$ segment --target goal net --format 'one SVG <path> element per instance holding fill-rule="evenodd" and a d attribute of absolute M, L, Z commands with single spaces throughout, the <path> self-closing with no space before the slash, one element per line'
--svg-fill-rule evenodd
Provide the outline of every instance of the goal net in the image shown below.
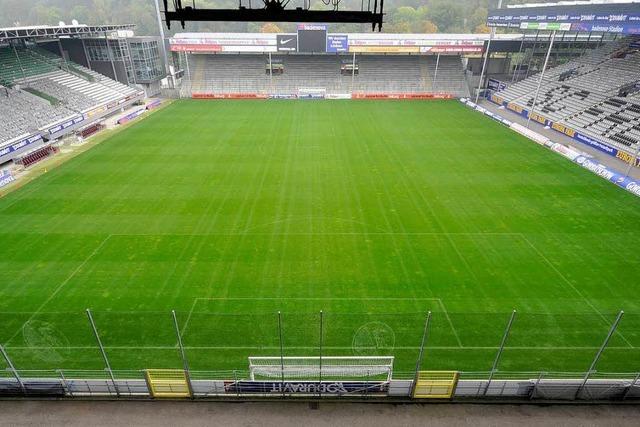
<path fill-rule="evenodd" d="M 332 357 L 318 357 L 249 357 L 249 364 L 250 376 L 252 380 L 261 379 L 276 379 L 317 380 L 321 378 L 329 380 L 336 379 L 349 379 L 390 380 L 392 375 L 394 356 Z"/>
<path fill-rule="evenodd" d="M 327 91 L 326 88 L 298 88 L 298 98 L 305 99 L 322 99 L 326 98 Z"/>

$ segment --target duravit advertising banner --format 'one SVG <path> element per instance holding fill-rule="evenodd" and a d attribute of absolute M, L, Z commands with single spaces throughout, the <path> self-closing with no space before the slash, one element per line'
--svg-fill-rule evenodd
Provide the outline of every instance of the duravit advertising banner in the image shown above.
<path fill-rule="evenodd" d="M 42 140 L 42 136 L 38 134 L 25 138 L 10 145 L 1 149 L 0 150 L 0 157 L 8 154 L 33 144 Z"/>
<path fill-rule="evenodd" d="M 565 5 L 538 7 L 524 7 L 490 10 L 487 22 L 487 26 L 547 30 L 594 32 L 607 32 L 623 34 L 640 34 L 640 5 L 636 3 L 622 3 L 610 4 L 595 4 Z"/>
<path fill-rule="evenodd" d="M 68 128 L 83 121 L 85 117 L 81 116 L 76 116 L 71 119 L 48 129 L 48 133 L 52 135 Z"/>

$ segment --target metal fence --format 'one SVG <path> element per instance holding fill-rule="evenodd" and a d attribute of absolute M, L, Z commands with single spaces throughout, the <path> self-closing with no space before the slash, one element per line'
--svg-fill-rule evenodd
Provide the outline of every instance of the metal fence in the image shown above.
<path fill-rule="evenodd" d="M 416 400 L 420 398 L 533 400 L 631 400 L 640 398 L 640 315 L 619 313 L 601 314 L 458 313 L 443 310 L 421 313 L 342 313 L 338 311 L 302 313 L 260 312 L 259 303 L 250 314 L 192 311 L 186 312 L 139 312 L 1 313 L 0 351 L 4 365 L 0 365 L 0 396 L 110 397 L 121 398 L 180 397 L 239 399 L 272 397 L 339 398 Z M 248 357 L 294 358 L 304 357 L 319 361 L 321 367 L 308 377 L 284 377 L 285 367 L 281 378 L 253 379 L 248 366 Z M 322 375 L 322 358 L 367 358 L 373 356 L 393 356 L 393 370 L 390 379 L 362 373 L 336 378 Z"/>

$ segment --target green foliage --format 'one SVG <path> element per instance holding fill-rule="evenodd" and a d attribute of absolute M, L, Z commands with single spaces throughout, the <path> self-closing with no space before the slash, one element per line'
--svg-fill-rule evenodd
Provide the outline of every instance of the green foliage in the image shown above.
<path fill-rule="evenodd" d="M 73 18 L 85 24 L 126 23 L 136 24 L 136 32 L 140 35 L 154 35 L 158 33 L 154 3 L 150 0 L 3 0 L 2 14 L 0 12 L 0 26 L 57 24 L 61 20 L 69 23 Z M 487 9 L 497 6 L 497 0 L 388 0 L 385 4 L 386 20 L 383 30 L 387 32 L 433 32 L 436 27 L 438 32 L 472 32 L 486 21 Z M 263 23 L 215 23 L 200 22 L 187 24 L 186 31 L 260 32 Z M 237 6 L 237 0 L 196 0 L 196 7 L 233 8 Z M 350 24 L 331 24 L 331 31 L 340 32 L 370 32 L 370 25 Z M 344 0 L 342 8 L 360 9 L 361 3 L 355 0 Z M 295 23 L 276 23 L 284 31 L 295 31 Z M 312 2 L 312 9 L 328 9 L 321 1 Z M 168 33 L 182 31 L 178 24 Z"/>

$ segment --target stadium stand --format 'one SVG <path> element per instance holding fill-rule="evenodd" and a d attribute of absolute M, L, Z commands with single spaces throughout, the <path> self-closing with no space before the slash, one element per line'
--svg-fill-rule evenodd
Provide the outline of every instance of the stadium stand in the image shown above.
<path fill-rule="evenodd" d="M 139 91 L 79 65 L 65 61 L 49 51 L 33 46 L 6 46 L 0 48 L 0 115 L 3 119 L 0 123 L 0 150 L 4 147 L 5 143 L 43 131 L 49 127 L 89 111 L 108 104 L 114 107 L 124 100 L 140 95 Z"/>
<path fill-rule="evenodd" d="M 536 106 L 535 111 L 550 120 L 580 131 L 589 136 L 628 152 L 635 150 L 640 142 L 640 99 L 636 94 L 625 98 L 618 96 L 621 89 L 640 81 L 640 51 L 633 47 L 640 39 L 633 35 L 602 46 L 577 59 L 548 70 L 545 74 Z M 540 75 L 534 75 L 510 86 L 498 94 L 505 101 L 529 110 L 532 108 Z"/>
<path fill-rule="evenodd" d="M 187 91 L 181 94 L 187 96 L 192 93 L 296 93 L 301 88 L 324 88 L 331 93 L 368 92 L 387 92 L 398 93 L 421 92 L 445 92 L 457 96 L 469 96 L 468 86 L 465 80 L 461 56 L 440 56 L 436 74 L 436 56 L 384 55 L 360 55 L 356 60 L 358 71 L 353 77 L 348 73 L 340 73 L 344 57 L 333 55 L 291 55 L 273 56 L 272 60 L 282 64 L 283 72 L 269 75 L 269 59 L 266 55 L 234 54 L 195 54 L 187 56 L 191 79 L 185 86 Z"/>

